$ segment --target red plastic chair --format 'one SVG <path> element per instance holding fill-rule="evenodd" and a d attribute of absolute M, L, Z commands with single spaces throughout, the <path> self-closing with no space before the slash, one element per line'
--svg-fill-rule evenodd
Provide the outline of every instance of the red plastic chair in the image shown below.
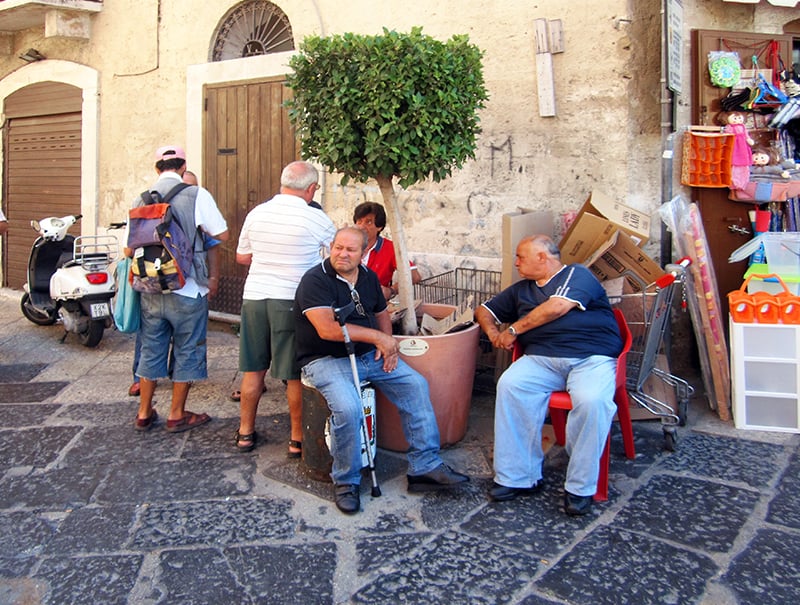
<path fill-rule="evenodd" d="M 616 385 L 614 400 L 617 406 L 617 415 L 622 433 L 625 454 L 627 458 L 631 459 L 635 458 L 635 449 L 632 424 L 626 387 L 626 358 L 632 343 L 632 336 L 621 310 L 613 309 L 623 342 L 623 348 L 617 360 Z M 549 404 L 550 417 L 557 444 L 564 446 L 566 439 L 566 422 L 567 412 L 572 409 L 571 397 L 565 390 L 551 393 Z M 610 462 L 610 431 L 600 461 L 597 491 L 594 496 L 594 501 L 604 501 L 608 499 L 608 482 Z M 516 342 L 512 354 L 512 361 L 517 360 L 522 353 L 519 342 Z"/>

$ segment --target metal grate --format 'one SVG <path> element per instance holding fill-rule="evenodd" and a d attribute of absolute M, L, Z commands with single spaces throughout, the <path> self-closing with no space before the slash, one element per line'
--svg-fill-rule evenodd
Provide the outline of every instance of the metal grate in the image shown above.
<path fill-rule="evenodd" d="M 239 5 L 226 16 L 215 37 L 215 42 L 210 55 L 211 62 L 294 50 L 294 43 L 291 25 L 287 16 L 279 7 L 266 0 L 250 0 Z"/>
<path fill-rule="evenodd" d="M 451 304 L 460 308 L 465 305 L 471 294 L 473 298 L 471 306 L 474 308 L 487 300 L 500 291 L 501 272 L 463 268 L 457 269 L 425 279 L 415 285 L 415 297 L 427 303 Z"/>
<path fill-rule="evenodd" d="M 240 315 L 245 277 L 227 276 L 222 275 L 220 280 L 219 291 L 217 295 L 209 300 L 209 310 L 224 313 L 235 315 Z"/>
<path fill-rule="evenodd" d="M 501 272 L 466 268 L 457 269 L 425 279 L 415 285 L 415 297 L 426 303 L 448 304 L 463 309 L 472 297 L 471 305 L 473 309 L 501 291 Z M 502 354 L 496 351 L 486 336 L 481 331 L 474 389 L 493 393 L 499 366 L 505 367 L 507 363 Z"/>

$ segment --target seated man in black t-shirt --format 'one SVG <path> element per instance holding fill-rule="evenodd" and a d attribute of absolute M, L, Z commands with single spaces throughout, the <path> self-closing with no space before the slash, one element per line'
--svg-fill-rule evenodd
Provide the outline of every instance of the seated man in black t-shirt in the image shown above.
<path fill-rule="evenodd" d="M 355 347 L 356 363 L 360 380 L 370 382 L 395 404 L 400 414 L 404 435 L 410 446 L 408 452 L 408 491 L 419 492 L 448 488 L 469 480 L 467 476 L 454 471 L 442 462 L 439 453 L 439 435 L 426 380 L 399 358 L 397 341 L 391 336 L 391 323 L 385 300 L 376 274 L 361 264 L 367 241 L 366 234 L 358 228 L 348 227 L 338 230 L 332 244 L 330 257 L 304 275 L 296 291 L 295 306 L 297 354 L 304 380 L 322 393 L 331 411 L 331 454 L 333 458 L 332 473 L 336 506 L 344 513 L 357 513 L 360 508 L 361 449 L 360 430 L 363 409 L 359 390 L 355 383 L 341 325 L 337 322 L 333 309 L 349 307 L 353 310 L 346 318 L 346 328 Z"/>

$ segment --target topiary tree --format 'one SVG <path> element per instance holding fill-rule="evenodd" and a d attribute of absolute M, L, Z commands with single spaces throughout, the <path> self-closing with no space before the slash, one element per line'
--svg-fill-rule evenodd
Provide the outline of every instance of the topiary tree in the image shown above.
<path fill-rule="evenodd" d="M 376 180 L 380 188 L 396 252 L 401 306 L 413 310 L 413 290 L 408 254 L 394 181 L 404 188 L 424 179 L 442 180 L 474 156 L 479 124 L 478 112 L 488 98 L 482 74 L 481 51 L 469 42 L 467 35 L 456 35 L 446 42 L 436 41 L 416 26 L 408 35 L 385 29 L 381 35 L 358 35 L 350 33 L 326 37 L 308 36 L 288 64 L 293 70 L 286 80 L 295 95 L 287 103 L 290 118 L 301 142 L 301 153 L 304 158 L 313 158 L 328 169 L 343 174 L 342 182 Z M 406 312 L 403 321 L 403 333 L 418 333 L 414 313 Z"/>

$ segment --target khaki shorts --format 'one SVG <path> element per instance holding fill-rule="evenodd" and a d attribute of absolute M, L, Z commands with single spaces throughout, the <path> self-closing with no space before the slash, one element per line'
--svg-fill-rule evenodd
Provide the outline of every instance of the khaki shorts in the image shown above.
<path fill-rule="evenodd" d="M 300 370 L 296 360 L 293 300 L 243 300 L 241 314 L 239 361 L 239 369 L 243 372 L 255 372 L 269 369 L 274 378 L 284 380 L 295 380 L 300 378 Z"/>

